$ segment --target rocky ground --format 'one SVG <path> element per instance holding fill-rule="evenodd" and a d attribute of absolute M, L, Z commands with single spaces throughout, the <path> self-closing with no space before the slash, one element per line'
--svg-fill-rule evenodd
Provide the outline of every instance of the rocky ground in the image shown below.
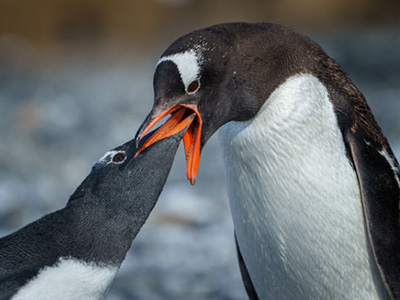
<path fill-rule="evenodd" d="M 12 61 L 0 56 L 0 234 L 5 235 L 36 219 L 45 214 L 62 207 L 70 195 L 90 170 L 91 166 L 104 152 L 133 138 L 138 127 L 150 109 L 152 102 L 152 72 L 158 56 L 144 58 L 139 57 L 128 64 L 107 65 L 89 60 L 37 69 L 23 62 L 36 59 L 25 52 L 18 52 Z M 237 265 L 232 226 L 225 189 L 220 150 L 215 137 L 204 148 L 196 184 L 193 188 L 185 178 L 185 168 L 183 150 L 179 151 L 166 187 L 151 217 L 135 241 L 110 291 L 108 299 L 116 300 L 139 299 L 143 300 L 174 299 L 246 299 Z M 400 156 L 400 28 L 382 28 L 378 30 L 344 32 L 313 37 L 348 71 L 350 76 L 366 97 L 398 157 Z"/>

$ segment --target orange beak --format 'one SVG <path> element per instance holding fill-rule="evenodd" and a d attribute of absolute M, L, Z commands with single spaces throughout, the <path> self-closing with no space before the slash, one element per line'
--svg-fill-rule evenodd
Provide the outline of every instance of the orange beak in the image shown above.
<path fill-rule="evenodd" d="M 138 137 L 139 142 L 145 134 L 157 123 L 164 117 L 169 114 L 172 116 L 150 136 L 137 151 L 135 155 L 136 156 L 147 147 L 158 141 L 178 133 L 186 128 L 186 130 L 183 136 L 183 140 L 186 157 L 186 165 L 187 177 L 193 186 L 194 185 L 198 169 L 200 157 L 200 143 L 202 120 L 197 108 L 197 105 L 183 104 L 179 104 L 161 113 L 153 119 L 150 119 Z"/>

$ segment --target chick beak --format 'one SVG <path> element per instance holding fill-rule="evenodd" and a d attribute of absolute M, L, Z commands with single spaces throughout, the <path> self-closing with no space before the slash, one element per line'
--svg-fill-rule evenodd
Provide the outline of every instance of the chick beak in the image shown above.
<path fill-rule="evenodd" d="M 178 133 L 186 128 L 183 138 L 186 158 L 186 166 L 187 178 L 194 186 L 200 158 L 200 140 L 201 136 L 202 120 L 197 108 L 197 105 L 185 104 L 178 104 L 169 109 L 166 110 L 154 117 L 149 117 L 141 127 L 137 137 L 137 142 L 138 144 L 148 131 L 158 123 L 161 119 L 171 113 L 171 117 L 150 136 L 141 146 L 137 151 L 135 155 L 136 156 L 147 147 L 158 141 Z"/>

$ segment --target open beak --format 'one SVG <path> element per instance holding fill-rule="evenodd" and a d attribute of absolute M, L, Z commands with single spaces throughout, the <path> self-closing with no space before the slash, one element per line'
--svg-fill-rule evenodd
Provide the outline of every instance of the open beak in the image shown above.
<path fill-rule="evenodd" d="M 150 117 L 147 119 L 138 133 L 137 139 L 137 143 L 139 143 L 143 136 L 163 118 L 169 114 L 172 116 L 150 136 L 141 146 L 136 152 L 135 156 L 155 142 L 176 134 L 186 128 L 183 138 L 186 158 L 186 165 L 187 177 L 193 186 L 194 185 L 198 169 L 200 157 L 200 140 L 201 136 L 202 120 L 197 108 L 197 105 L 185 104 L 178 104 L 162 112 L 154 117 Z"/>

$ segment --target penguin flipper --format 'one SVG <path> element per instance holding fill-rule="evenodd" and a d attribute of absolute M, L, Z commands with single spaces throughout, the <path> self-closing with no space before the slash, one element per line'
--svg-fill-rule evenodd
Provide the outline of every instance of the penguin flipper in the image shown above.
<path fill-rule="evenodd" d="M 244 261 L 240 251 L 235 232 L 235 240 L 238 258 L 239 265 L 242 278 L 249 300 L 259 300 L 258 296 L 255 289 L 251 279 Z"/>
<path fill-rule="evenodd" d="M 382 144 L 376 142 L 370 141 L 362 128 L 357 127 L 350 130 L 346 133 L 346 140 L 349 154 L 354 166 L 358 178 L 363 205 L 368 234 L 376 263 L 383 281 L 389 294 L 392 299 L 400 299 L 400 219 L 399 210 L 400 194 L 399 169 L 398 164 L 385 140 Z"/>

